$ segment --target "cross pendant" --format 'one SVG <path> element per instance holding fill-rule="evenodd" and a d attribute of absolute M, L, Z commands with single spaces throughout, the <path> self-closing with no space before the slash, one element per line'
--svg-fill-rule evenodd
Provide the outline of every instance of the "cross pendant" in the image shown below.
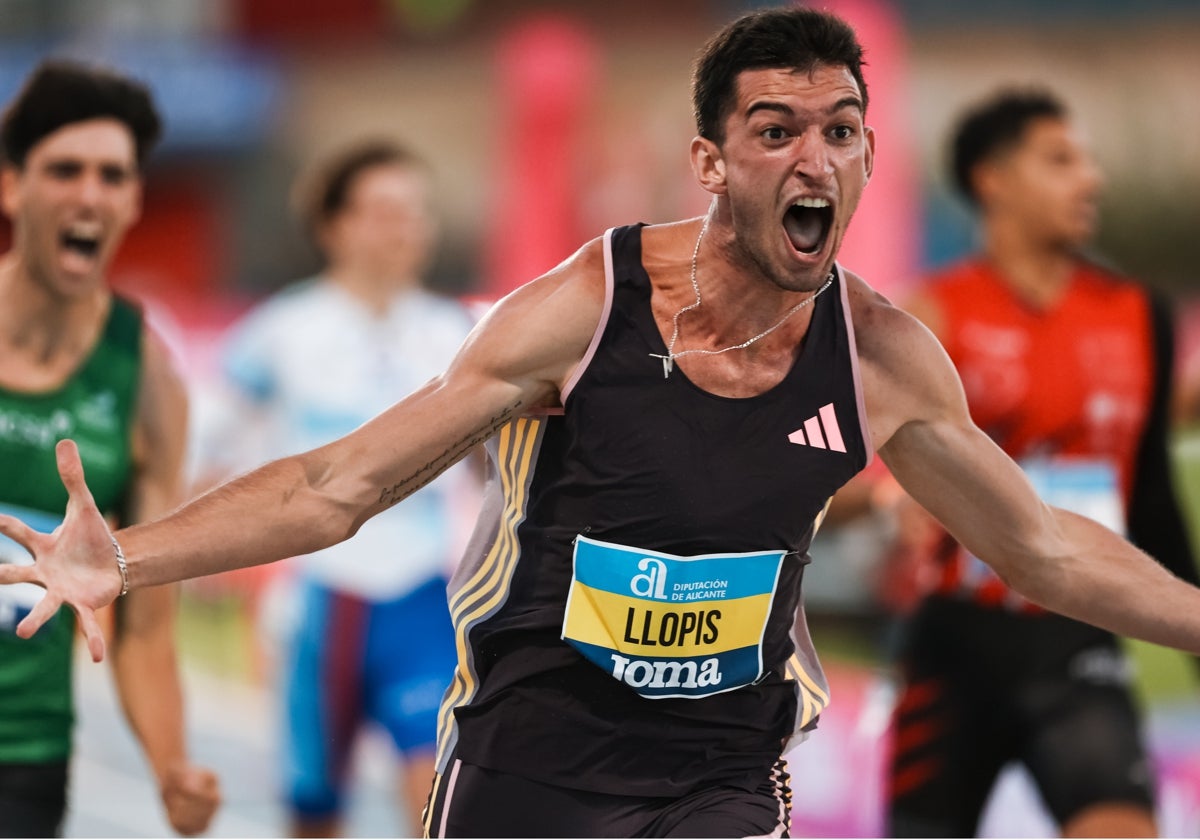
<path fill-rule="evenodd" d="M 667 379 L 673 368 L 673 357 L 669 354 L 665 355 L 659 354 L 649 354 L 651 357 L 658 358 L 662 360 L 664 379 Z"/>

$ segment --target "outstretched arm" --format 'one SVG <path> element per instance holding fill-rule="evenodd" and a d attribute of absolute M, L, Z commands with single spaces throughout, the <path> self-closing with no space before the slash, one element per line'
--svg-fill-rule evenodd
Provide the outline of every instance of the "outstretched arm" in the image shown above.
<path fill-rule="evenodd" d="M 871 431 L 880 455 L 904 488 L 974 554 L 989 563 L 1008 584 L 1030 600 L 1055 611 L 1121 634 L 1200 653 L 1200 590 L 1186 584 L 1116 534 L 1086 518 L 1044 504 L 1017 465 L 972 423 L 954 366 L 930 332 L 915 319 L 858 286 L 854 313 Z"/>
<path fill-rule="evenodd" d="M 593 242 L 557 269 L 508 296 L 476 327 L 447 372 L 345 437 L 313 451 L 277 460 L 211 491 L 163 519 L 130 528 L 116 535 L 128 560 L 129 587 L 140 588 L 309 553 L 350 537 L 367 519 L 417 491 L 516 415 L 557 404 L 560 388 L 583 357 L 598 322 L 604 299 L 603 261 L 599 242 Z M 0 531 L 25 545 L 35 557 L 34 567 L 0 567 L 0 584 L 28 580 L 47 587 L 47 596 L 17 629 L 23 637 L 33 634 L 60 603 L 67 602 L 79 613 L 94 658 L 104 654 L 91 611 L 117 597 L 122 586 L 109 536 L 90 499 L 72 442 L 60 443 L 60 471 L 71 496 L 64 525 L 53 535 L 39 535 L 15 520 L 0 517 Z"/>

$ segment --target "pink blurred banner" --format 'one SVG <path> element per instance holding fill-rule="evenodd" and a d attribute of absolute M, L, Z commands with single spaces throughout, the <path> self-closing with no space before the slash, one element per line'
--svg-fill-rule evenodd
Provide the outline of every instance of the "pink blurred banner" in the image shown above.
<path fill-rule="evenodd" d="M 494 174 L 497 191 L 491 202 L 492 215 L 485 245 L 486 293 L 498 297 L 552 268 L 580 247 L 585 234 L 578 223 L 580 199 L 577 180 L 584 119 L 594 104 L 599 51 L 589 33 L 569 19 L 556 15 L 531 17 L 502 36 L 496 61 L 498 109 L 502 121 Z"/>
<path fill-rule="evenodd" d="M 919 274 L 923 223 L 918 173 L 919 164 L 912 134 L 912 107 L 910 95 L 906 36 L 902 21 L 893 4 L 884 0 L 824 0 L 806 5 L 822 8 L 841 16 L 855 28 L 865 53 L 864 75 L 869 91 L 867 122 L 876 132 L 874 172 L 843 245 L 840 260 L 845 267 L 863 277 L 875 288 L 893 300 L 902 299 Z"/>
<path fill-rule="evenodd" d="M 890 738 L 890 719 L 896 688 L 879 672 L 846 663 L 826 663 L 833 701 L 822 714 L 815 732 L 787 754 L 792 790 L 792 837 L 884 837 L 884 782 Z M 1165 703 L 1148 708 L 1147 742 L 1157 778 L 1157 816 L 1162 837 L 1195 837 L 1200 825 L 1200 710 L 1192 701 L 1171 705 Z M 1012 764 L 1003 771 L 982 818 L 978 835 L 982 837 L 1052 837 L 1059 831 L 1024 769 Z"/>

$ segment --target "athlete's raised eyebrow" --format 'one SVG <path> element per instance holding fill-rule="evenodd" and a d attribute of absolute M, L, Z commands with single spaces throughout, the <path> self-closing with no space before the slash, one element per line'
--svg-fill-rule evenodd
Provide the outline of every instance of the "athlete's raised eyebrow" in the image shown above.
<path fill-rule="evenodd" d="M 760 110 L 773 111 L 789 116 L 795 116 L 795 110 L 788 104 L 772 100 L 761 100 L 754 103 L 746 111 L 747 118 Z M 865 112 L 860 98 L 856 96 L 847 96 L 838 100 L 825 110 L 826 115 L 831 115 L 846 108 L 855 108 L 861 113 Z"/>
<path fill-rule="evenodd" d="M 841 98 L 827 110 L 827 114 L 833 114 L 846 108 L 852 108 L 856 109 L 861 113 L 865 112 L 864 106 L 860 97 L 851 95 Z"/>
<path fill-rule="evenodd" d="M 771 111 L 780 113 L 789 116 L 793 116 L 795 112 L 790 106 L 780 102 L 766 100 L 753 103 L 747 110 L 746 116 L 749 117 L 760 111 Z"/>

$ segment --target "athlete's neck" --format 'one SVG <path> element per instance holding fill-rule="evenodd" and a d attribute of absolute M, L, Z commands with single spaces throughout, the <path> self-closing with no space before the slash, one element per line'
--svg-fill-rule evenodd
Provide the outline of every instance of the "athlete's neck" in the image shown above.
<path fill-rule="evenodd" d="M 712 224 L 697 253 L 696 282 L 700 289 L 702 304 L 686 316 L 695 335 L 692 342 L 703 341 L 714 347 L 738 343 L 774 326 L 798 304 L 811 298 L 820 286 L 805 290 L 788 290 L 772 280 L 740 244 L 730 222 L 721 212 L 715 212 Z M 794 340 L 804 335 L 812 313 L 800 309 L 779 328 L 779 338 L 789 334 Z M 680 283 L 683 301 L 690 302 L 696 298 L 691 283 L 691 264 L 689 260 L 684 280 Z"/>
<path fill-rule="evenodd" d="M 38 282 L 16 253 L 11 252 L 0 259 L 0 349 L 7 360 L 6 366 L 17 364 L 39 368 L 53 369 L 70 368 L 95 344 L 111 302 L 111 293 L 103 284 L 84 294 L 69 296 L 55 295 L 48 283 Z"/>
<path fill-rule="evenodd" d="M 1061 244 L 1035 240 L 1024 234 L 1001 225 L 991 224 L 985 230 L 983 254 L 1000 278 L 1023 300 L 1037 309 L 1045 309 L 1054 305 L 1065 293 L 1074 274 L 1078 261 L 1078 255 L 1074 250 Z"/>
<path fill-rule="evenodd" d="M 417 287 L 419 283 L 418 278 L 404 278 L 382 279 L 377 275 L 356 270 L 346 266 L 330 266 L 324 273 L 325 277 L 365 306 L 376 315 L 383 316 L 396 298 Z"/>

